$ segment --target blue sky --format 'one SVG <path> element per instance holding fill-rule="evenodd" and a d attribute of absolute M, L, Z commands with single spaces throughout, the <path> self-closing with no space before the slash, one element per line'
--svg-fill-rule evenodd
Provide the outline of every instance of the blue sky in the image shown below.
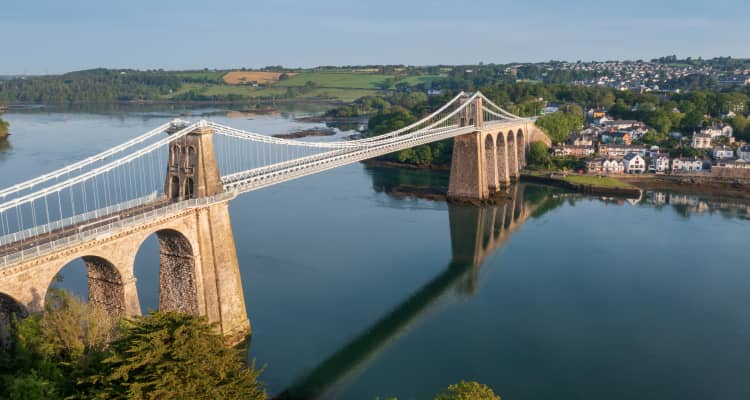
<path fill-rule="evenodd" d="M 417 65 L 562 60 L 648 59 L 669 54 L 710 57 L 717 56 L 750 57 L 749 0 L 632 0 L 628 1 L 592 0 L 553 1 L 457 0 L 452 1 L 388 0 L 353 1 L 331 0 L 290 1 L 150 0 L 107 1 L 71 0 L 3 0 L 0 4 L 0 34 L 3 56 L 0 60 L 0 74 L 21 73 L 55 73 L 96 67 L 172 69 L 254 67 L 279 64 L 292 67 L 326 65 L 401 64 Z"/>

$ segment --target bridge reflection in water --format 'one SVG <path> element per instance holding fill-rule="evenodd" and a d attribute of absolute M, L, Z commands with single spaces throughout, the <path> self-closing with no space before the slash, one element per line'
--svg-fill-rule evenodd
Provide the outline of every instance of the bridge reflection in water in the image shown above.
<path fill-rule="evenodd" d="M 544 205 L 550 200 L 549 188 L 519 184 L 510 188 L 507 201 L 498 205 L 478 207 L 449 204 L 448 209 L 451 237 L 452 259 L 439 275 L 417 290 L 408 298 L 305 375 L 300 377 L 279 395 L 277 399 L 307 399 L 321 397 L 329 391 L 353 381 L 367 366 L 372 360 L 412 324 L 428 312 L 437 301 L 452 290 L 468 295 L 475 294 L 479 287 L 479 272 L 485 259 L 505 243 L 520 226 L 530 217 L 545 209 Z"/>

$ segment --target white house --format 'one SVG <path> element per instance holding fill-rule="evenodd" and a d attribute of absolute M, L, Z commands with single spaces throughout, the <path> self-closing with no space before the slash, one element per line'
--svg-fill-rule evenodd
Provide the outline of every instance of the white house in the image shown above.
<path fill-rule="evenodd" d="M 601 167 L 602 172 L 610 174 L 618 174 L 624 172 L 624 165 L 622 160 L 614 159 L 605 159 L 602 163 L 602 169 Z"/>
<path fill-rule="evenodd" d="M 672 172 L 688 172 L 703 171 L 703 160 L 696 157 L 694 158 L 686 158 L 680 157 L 672 159 Z"/>
<path fill-rule="evenodd" d="M 750 169 L 750 163 L 742 159 L 738 159 L 734 160 L 722 160 L 717 162 L 715 166 L 718 167 L 728 168 L 735 169 Z"/>
<path fill-rule="evenodd" d="M 718 146 L 713 148 L 712 153 L 712 157 L 716 160 L 733 158 L 734 156 L 734 151 L 729 147 L 725 145 L 721 145 L 723 146 Z"/>
<path fill-rule="evenodd" d="M 750 145 L 745 145 L 747 146 L 742 146 L 738 148 L 736 154 L 737 154 L 737 158 L 741 159 L 747 162 L 750 162 Z"/>
<path fill-rule="evenodd" d="M 655 154 L 650 157 L 649 172 L 662 173 L 666 173 L 669 169 L 669 155 L 665 153 L 658 153 L 660 154 Z"/>
<path fill-rule="evenodd" d="M 691 142 L 691 147 L 698 149 L 711 149 L 711 140 L 712 140 L 711 136 L 706 134 L 694 133 Z"/>
<path fill-rule="evenodd" d="M 733 136 L 733 129 L 730 125 L 726 124 L 721 124 L 719 125 L 714 125 L 711 127 L 702 129 L 700 133 L 711 136 L 712 139 L 723 136 L 730 138 Z"/>
<path fill-rule="evenodd" d="M 623 157 L 623 169 L 625 173 L 632 174 L 640 174 L 646 171 L 646 163 L 644 158 L 640 154 L 634 153 L 629 153 Z"/>

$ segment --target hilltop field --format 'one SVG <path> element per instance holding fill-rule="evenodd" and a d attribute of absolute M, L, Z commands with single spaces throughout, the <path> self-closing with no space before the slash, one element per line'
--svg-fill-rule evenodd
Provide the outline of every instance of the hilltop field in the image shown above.
<path fill-rule="evenodd" d="M 371 70 L 330 71 L 274 72 L 250 71 L 230 71 L 223 73 L 217 82 L 218 74 L 211 72 L 207 73 L 208 82 L 190 82 L 185 84 L 177 91 L 171 94 L 168 98 L 193 97 L 197 99 L 232 96 L 232 95 L 251 98 L 272 98 L 325 99 L 343 102 L 350 102 L 363 96 L 375 94 L 379 91 L 393 89 L 399 82 L 411 85 L 423 83 L 428 86 L 431 81 L 440 77 L 439 75 L 406 76 L 398 73 L 383 73 L 375 69 Z"/>

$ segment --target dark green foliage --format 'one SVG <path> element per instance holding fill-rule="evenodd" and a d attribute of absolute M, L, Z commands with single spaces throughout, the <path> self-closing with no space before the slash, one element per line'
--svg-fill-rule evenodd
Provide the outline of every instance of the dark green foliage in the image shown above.
<path fill-rule="evenodd" d="M 571 132 L 578 131 L 582 125 L 583 119 L 581 115 L 576 112 L 571 112 L 559 111 L 542 117 L 541 117 L 536 121 L 536 125 L 547 133 L 554 143 L 564 143 L 569 137 Z"/>
<path fill-rule="evenodd" d="M 491 388 L 486 385 L 475 382 L 470 382 L 462 381 L 458 383 L 451 385 L 436 396 L 434 400 L 501 400 L 500 396 L 496 395 Z"/>
<path fill-rule="evenodd" d="M 0 101 L 28 103 L 67 103 L 76 102 L 83 103 L 157 99 L 178 89 L 183 82 L 191 81 L 191 78 L 180 78 L 176 74 L 162 71 L 110 70 L 102 69 L 80 71 L 59 75 L 19 78 L 0 82 Z"/>
<path fill-rule="evenodd" d="M 169 399 L 265 399 L 265 392 L 257 379 L 261 372 L 252 366 L 248 367 L 240 351 L 226 346 L 221 336 L 214 334 L 205 319 L 176 313 L 153 313 L 147 316 L 124 321 L 118 329 L 103 311 L 60 292 L 53 294 L 44 313 L 31 316 L 20 322 L 14 322 L 12 329 L 13 340 L 11 348 L 7 351 L 0 346 L 0 399 Z"/>
<path fill-rule="evenodd" d="M 224 345 L 222 337 L 213 333 L 203 318 L 170 312 L 166 313 L 153 313 L 147 316 L 125 321 L 119 338 L 112 343 L 109 356 L 102 363 L 105 373 L 93 377 L 94 383 L 101 386 L 96 390 L 96 398 L 111 399 L 265 399 L 265 392 L 257 380 L 261 371 L 246 367 L 245 362 L 238 351 Z"/>
<path fill-rule="evenodd" d="M 550 155 L 548 146 L 543 142 L 533 142 L 530 146 L 528 161 L 529 167 L 537 169 L 548 169 L 550 166 Z"/>

